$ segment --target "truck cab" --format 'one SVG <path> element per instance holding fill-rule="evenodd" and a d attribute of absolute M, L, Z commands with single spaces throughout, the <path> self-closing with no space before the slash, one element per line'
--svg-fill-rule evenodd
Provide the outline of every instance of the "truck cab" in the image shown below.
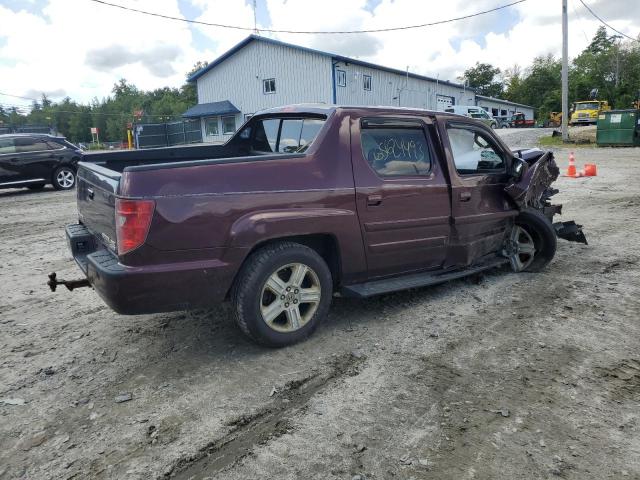
<path fill-rule="evenodd" d="M 607 101 L 590 100 L 588 101 L 584 101 L 576 102 L 572 105 L 572 109 L 569 122 L 570 125 L 583 125 L 596 124 L 597 122 L 599 113 L 611 109 Z"/>

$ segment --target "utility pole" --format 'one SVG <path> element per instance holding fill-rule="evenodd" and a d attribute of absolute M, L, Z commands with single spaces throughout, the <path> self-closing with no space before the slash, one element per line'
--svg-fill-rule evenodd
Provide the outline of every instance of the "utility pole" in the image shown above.
<path fill-rule="evenodd" d="M 259 35 L 259 31 L 257 27 L 257 1 L 255 0 L 253 0 L 253 4 L 254 24 L 254 32 L 252 32 L 256 35 Z"/>
<path fill-rule="evenodd" d="M 563 142 L 568 142 L 568 61 L 568 29 L 567 6 L 567 0 L 562 0 L 562 34 L 563 38 L 562 51 L 562 126 L 562 138 Z"/>

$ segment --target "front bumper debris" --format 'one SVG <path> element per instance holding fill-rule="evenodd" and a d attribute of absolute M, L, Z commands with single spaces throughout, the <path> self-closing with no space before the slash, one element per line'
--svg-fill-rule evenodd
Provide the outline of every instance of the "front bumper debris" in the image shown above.
<path fill-rule="evenodd" d="M 557 237 L 567 240 L 585 244 L 586 246 L 588 243 L 586 237 L 582 230 L 582 225 L 577 224 L 573 221 L 569 221 L 565 222 L 557 222 L 552 224 L 556 232 Z"/>

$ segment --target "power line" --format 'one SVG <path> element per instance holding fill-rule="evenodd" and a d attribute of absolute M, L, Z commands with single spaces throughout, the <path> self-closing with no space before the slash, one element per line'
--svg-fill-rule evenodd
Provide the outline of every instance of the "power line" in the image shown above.
<path fill-rule="evenodd" d="M 8 93 L 0 92 L 0 95 L 5 96 L 22 99 L 33 101 L 40 101 L 38 100 L 33 98 L 15 95 L 9 94 Z"/>
<path fill-rule="evenodd" d="M 610 29 L 631 40 L 636 41 L 640 41 L 636 38 L 634 38 L 616 29 L 610 25 L 595 13 L 583 0 L 579 0 L 586 9 L 597 19 L 604 25 Z"/>
<path fill-rule="evenodd" d="M 427 23 L 386 28 L 361 30 L 339 31 L 303 31 L 272 29 L 259 29 L 263 32 L 274 33 L 303 34 L 351 34 L 376 33 L 405 30 L 421 28 L 454 22 L 479 16 L 501 10 L 526 1 L 528 0 L 516 0 L 516 1 L 487 10 L 467 15 L 449 19 Z M 90 1 L 104 5 L 113 7 L 128 11 L 160 18 L 188 23 L 230 29 L 246 31 L 254 31 L 255 27 L 244 27 L 240 26 L 206 22 L 196 20 L 177 17 L 146 11 L 112 3 L 102 0 L 90 0 Z"/>
<path fill-rule="evenodd" d="M 586 42 L 590 41 L 589 40 L 587 35 L 584 29 L 583 21 L 583 17 L 582 16 L 577 10 L 575 6 L 575 2 L 572 1 L 571 4 L 573 10 L 576 17 L 578 17 L 580 24 L 580 28 L 583 33 Z"/>

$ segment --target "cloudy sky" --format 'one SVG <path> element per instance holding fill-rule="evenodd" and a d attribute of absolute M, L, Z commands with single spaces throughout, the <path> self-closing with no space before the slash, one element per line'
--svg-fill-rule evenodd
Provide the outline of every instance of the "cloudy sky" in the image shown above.
<path fill-rule="evenodd" d="M 144 89 L 181 85 L 194 63 L 199 60 L 212 60 L 252 32 L 193 25 L 146 16 L 98 4 L 89 0 L 0 0 L 0 93 L 37 98 L 44 92 L 55 100 L 68 96 L 82 102 L 106 96 L 120 77 Z M 536 55 L 550 53 L 559 55 L 561 50 L 561 0 L 528 0 L 503 10 L 471 19 L 433 27 L 377 34 L 331 35 L 263 34 L 277 39 L 394 67 L 445 79 L 453 80 L 476 61 L 491 63 L 504 69 L 517 64 L 525 69 Z M 354 30 L 384 28 L 431 22 L 461 16 L 496 7 L 513 0 L 364 0 L 257 0 L 257 28 L 293 30 Z M 249 0 L 109 0 L 114 3 L 171 16 L 252 28 L 254 24 L 253 2 Z M 620 31 L 634 37 L 640 33 L 640 0 L 583 0 L 601 17 Z M 569 0 L 570 56 L 575 56 L 588 44 L 600 23 L 576 0 Z M 0 104 L 29 105 L 29 100 L 0 95 Z"/>

